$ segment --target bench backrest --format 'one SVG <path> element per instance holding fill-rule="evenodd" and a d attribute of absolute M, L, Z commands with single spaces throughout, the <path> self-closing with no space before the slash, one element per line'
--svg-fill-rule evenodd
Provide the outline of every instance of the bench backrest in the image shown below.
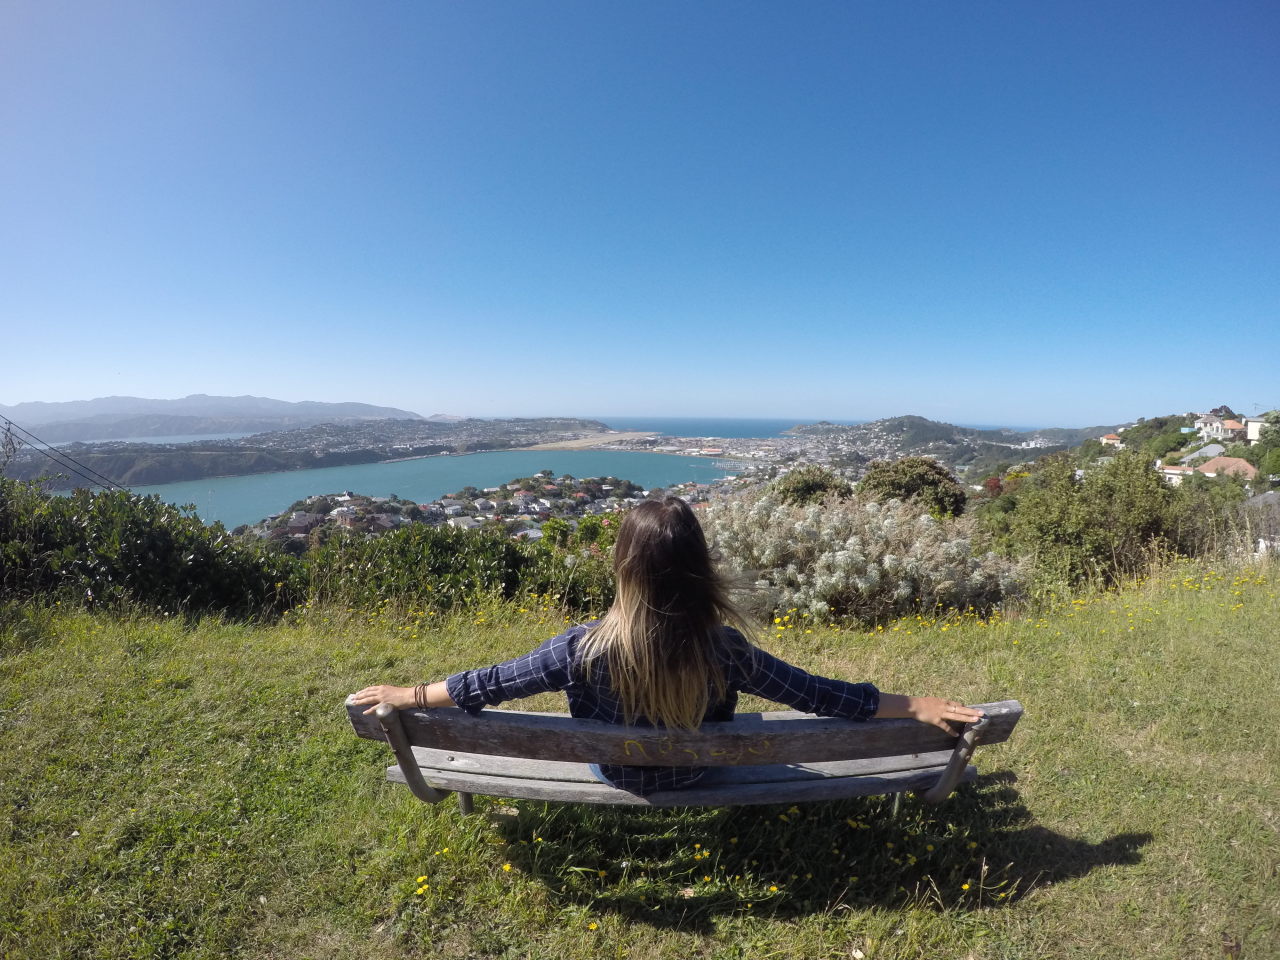
<path fill-rule="evenodd" d="M 956 740 L 935 727 L 912 720 L 875 720 L 862 722 L 818 717 L 793 711 L 739 714 L 733 721 L 705 724 L 694 732 L 617 725 L 558 714 L 489 710 L 476 717 L 454 707 L 429 710 L 401 709 L 400 718 L 410 745 L 469 753 L 546 760 L 646 766 L 722 766 L 816 762 L 895 756 L 951 749 Z M 977 705 L 990 719 L 979 733 L 977 744 L 1007 741 L 1022 712 L 1022 706 L 1016 699 Z M 347 701 L 348 715 L 358 736 L 386 741 L 377 718 Z"/>

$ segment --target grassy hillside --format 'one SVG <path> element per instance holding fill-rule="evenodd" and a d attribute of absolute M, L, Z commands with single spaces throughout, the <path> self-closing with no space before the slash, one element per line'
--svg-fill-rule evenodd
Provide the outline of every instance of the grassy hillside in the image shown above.
<path fill-rule="evenodd" d="M 980 780 L 937 809 L 876 799 L 785 808 L 633 813 L 477 798 L 477 817 L 461 818 L 452 802 L 429 808 L 381 779 L 390 751 L 352 736 L 341 709 L 342 696 L 370 681 L 426 678 L 523 651 L 564 623 L 550 606 L 477 610 L 466 618 L 310 609 L 271 627 L 42 611 L 7 617 L 0 641 L 0 956 L 6 957 L 817 957 L 1219 957 L 1241 942 L 1245 958 L 1280 954 L 1277 807 L 1280 743 L 1272 709 L 1280 678 L 1274 646 L 1280 608 L 1278 571 L 1182 568 L 1128 590 L 1070 603 L 1041 617 L 901 621 L 869 634 L 787 621 L 771 626 L 765 645 L 809 667 L 899 691 L 948 693 L 972 702 L 1016 696 L 1028 711 L 1010 743 L 979 752 Z M 557 709 L 551 697 L 525 705 Z"/>

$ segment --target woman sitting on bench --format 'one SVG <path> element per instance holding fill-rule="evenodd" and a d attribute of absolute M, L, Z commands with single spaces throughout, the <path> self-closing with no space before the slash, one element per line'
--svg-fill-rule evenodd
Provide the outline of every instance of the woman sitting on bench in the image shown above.
<path fill-rule="evenodd" d="M 369 714 L 382 702 L 400 708 L 459 707 L 471 713 L 513 699 L 556 690 L 566 692 L 571 716 L 614 723 L 696 730 L 702 722 L 731 720 L 740 691 L 822 716 L 861 720 L 873 718 L 913 718 L 955 735 L 961 725 L 980 719 L 981 712 L 947 699 L 881 693 L 872 683 L 854 683 L 811 675 L 754 646 L 747 638 L 750 628 L 729 599 L 726 582 L 715 569 L 698 519 L 685 501 L 672 497 L 642 504 L 625 515 L 615 548 L 616 599 L 604 619 L 570 628 L 524 656 L 486 668 L 463 671 L 438 682 L 410 687 L 372 685 L 356 693 L 353 703 L 370 705 Z M 606 765 L 592 769 L 601 780 L 639 795 L 683 787 L 702 779 L 705 768 Z"/>

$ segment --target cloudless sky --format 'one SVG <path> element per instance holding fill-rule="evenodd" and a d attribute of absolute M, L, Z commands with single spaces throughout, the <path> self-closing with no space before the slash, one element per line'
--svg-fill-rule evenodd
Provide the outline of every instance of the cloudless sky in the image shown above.
<path fill-rule="evenodd" d="M 728 415 L 844 419 L 915 413 L 951 421 L 1076 426 L 1230 404 L 1243 413 L 1280 406 L 1280 4 L 1265 2 L 650 2 L 233 2 L 8 0 L 0 19 L 0 404 L 121 394 L 169 398 L 197 392 L 388 404 L 427 414 Z"/>

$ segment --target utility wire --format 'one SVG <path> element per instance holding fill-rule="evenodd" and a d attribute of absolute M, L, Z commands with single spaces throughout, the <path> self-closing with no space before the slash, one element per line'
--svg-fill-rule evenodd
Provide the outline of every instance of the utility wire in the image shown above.
<path fill-rule="evenodd" d="M 62 451 L 58 450 L 6 417 L 0 417 L 7 429 L 19 432 L 33 448 L 61 467 L 70 471 L 92 485 L 128 492 L 128 488 L 108 478 Z"/>

